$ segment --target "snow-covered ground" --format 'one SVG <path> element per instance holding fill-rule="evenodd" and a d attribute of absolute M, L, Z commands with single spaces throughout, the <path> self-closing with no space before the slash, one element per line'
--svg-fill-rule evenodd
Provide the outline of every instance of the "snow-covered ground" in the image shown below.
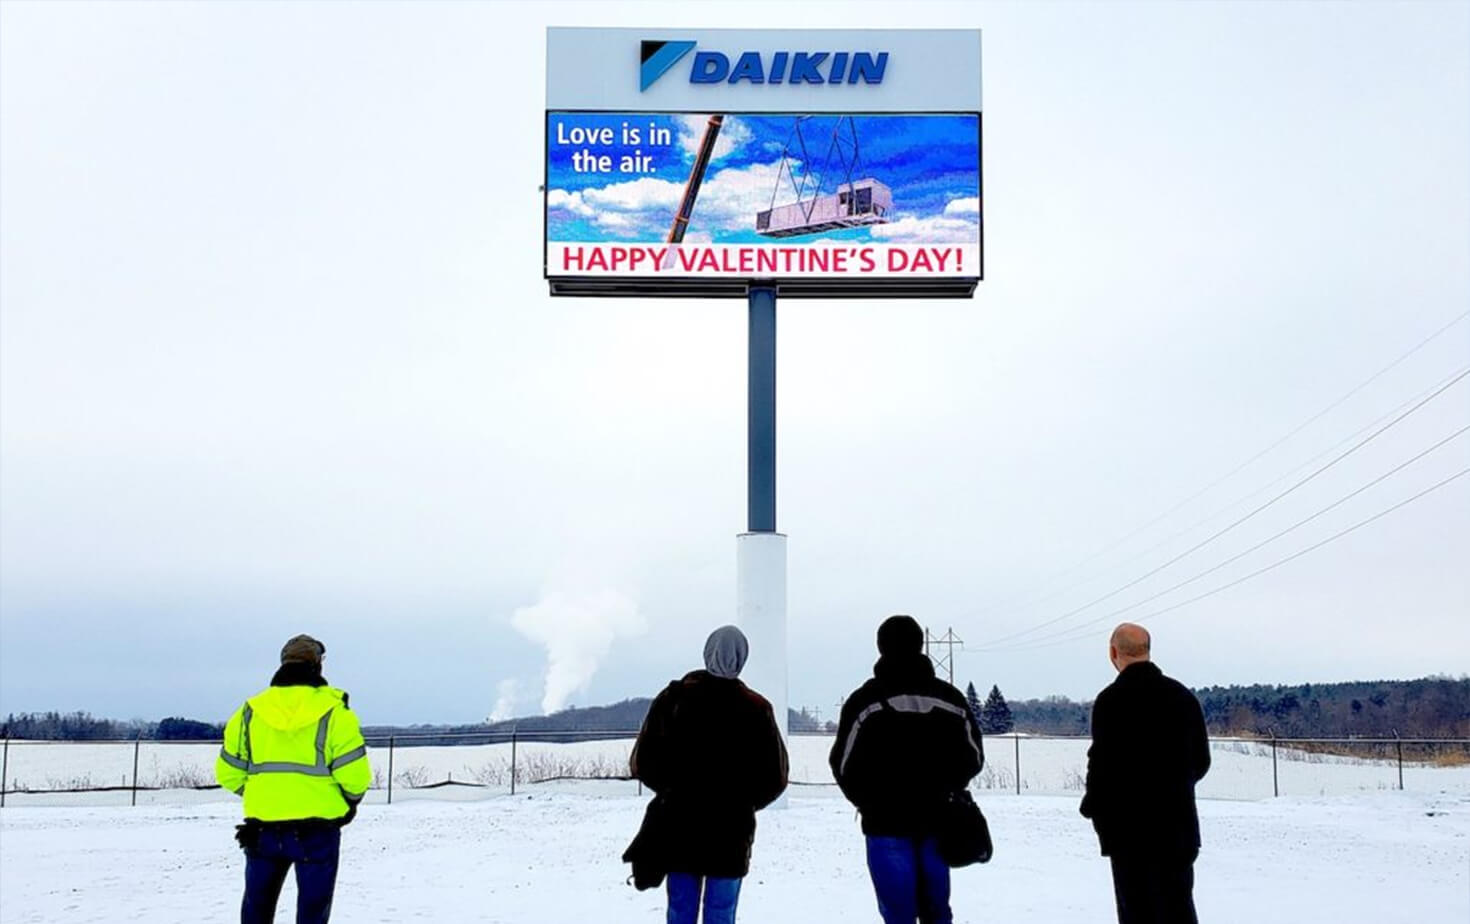
<path fill-rule="evenodd" d="M 414 801 L 368 807 L 346 832 L 334 920 L 345 922 L 656 922 L 662 920 L 662 893 L 634 891 L 618 858 L 639 823 L 644 800 L 619 783 L 545 783 L 516 796 L 498 794 L 470 802 Z M 1200 804 L 1205 847 L 1197 868 L 1197 903 L 1206 922 L 1373 924 L 1470 921 L 1470 797 L 1462 793 L 1373 792 L 1341 797 L 1293 797 L 1255 802 L 1208 799 Z M 230 920 L 235 917 L 244 864 L 231 839 L 238 806 L 213 802 L 195 806 L 88 807 L 7 807 L 0 815 L 0 920 L 12 924 L 145 921 L 157 924 Z M 1072 796 L 994 795 L 981 796 L 998 844 L 993 863 L 955 872 L 957 921 L 1020 921 L 1091 924 L 1112 919 L 1109 871 Z M 761 813 L 752 870 L 740 899 L 742 921 L 775 924 L 877 920 L 853 812 L 831 788 L 797 788 L 785 809 Z M 288 883 L 278 920 L 287 920 L 294 887 Z"/>
<path fill-rule="evenodd" d="M 80 797 L 43 791 L 94 786 L 127 786 L 131 783 L 134 749 L 131 743 L 96 744 L 12 742 L 7 755 L 7 788 L 42 791 L 7 795 L 8 804 L 20 805 L 128 804 L 129 792 L 96 793 Z M 396 748 L 393 755 L 394 798 L 485 798 L 510 788 L 511 744 Z M 1282 796 L 1330 796 L 1397 789 L 1397 764 L 1391 760 L 1369 760 L 1308 753 L 1281 746 L 1275 770 Z M 517 778 L 522 784 L 557 777 L 610 777 L 626 774 L 631 739 L 566 744 L 520 741 L 516 748 Z M 1198 790 L 1207 799 L 1262 799 L 1273 795 L 1273 772 L 1268 743 L 1226 740 L 1213 744 L 1213 768 Z M 1018 742 L 1022 792 L 1029 794 L 1066 794 L 1079 792 L 1086 767 L 1087 740 L 1023 738 Z M 173 787 L 211 783 L 218 745 L 142 743 L 137 754 L 140 785 Z M 833 739 L 826 736 L 794 736 L 790 742 L 792 781 L 804 784 L 831 785 L 827 756 Z M 975 783 L 980 791 L 1015 792 L 1017 741 L 995 735 L 986 739 L 987 766 Z M 1440 767 L 1409 761 L 1404 766 L 1404 788 L 1411 792 L 1450 790 L 1470 794 L 1470 766 Z M 140 804 L 171 804 L 225 799 L 223 794 L 191 794 L 176 789 L 139 795 Z M 378 784 L 373 799 L 385 800 L 389 761 L 386 747 L 369 749 Z M 489 789 L 481 793 L 439 789 L 410 793 L 411 787 L 447 782 L 484 784 Z"/>
<path fill-rule="evenodd" d="M 397 748 L 393 805 L 378 788 L 346 836 L 335 920 L 347 922 L 661 921 L 662 895 L 632 890 L 618 856 L 638 826 L 645 799 L 630 781 L 524 783 L 536 774 L 621 772 L 631 741 L 518 744 L 520 792 L 508 794 L 509 746 Z M 1394 762 L 1327 758 L 1282 750 L 1277 766 L 1283 798 L 1272 800 L 1270 747 L 1226 741 L 1214 747 L 1214 766 L 1200 789 L 1205 848 L 1198 866 L 1198 900 L 1206 922 L 1470 922 L 1470 767 L 1405 766 L 1406 792 L 1399 792 Z M 0 817 L 0 923 L 232 920 L 244 866 L 231 838 L 240 807 L 232 794 L 175 789 L 138 793 L 139 807 L 128 807 L 129 793 L 10 793 Z M 955 874 L 959 921 L 1097 922 L 1111 920 L 1110 880 L 1088 824 L 1075 813 L 1086 741 L 1021 739 L 1022 795 L 1015 795 L 1015 743 L 992 737 L 978 791 L 998 842 L 994 862 Z M 742 921 L 766 923 L 876 920 L 855 816 L 831 784 L 825 761 L 831 738 L 798 736 L 791 742 L 794 781 L 786 809 L 762 813 L 752 871 L 741 900 Z M 132 777 L 133 746 L 11 744 L 7 779 L 29 787 L 126 784 Z M 209 782 L 217 745 L 142 745 L 138 776 L 144 785 Z M 484 787 L 406 788 L 451 779 Z M 378 748 L 371 759 L 386 781 L 387 752 Z M 288 885 L 279 920 L 294 895 Z"/>

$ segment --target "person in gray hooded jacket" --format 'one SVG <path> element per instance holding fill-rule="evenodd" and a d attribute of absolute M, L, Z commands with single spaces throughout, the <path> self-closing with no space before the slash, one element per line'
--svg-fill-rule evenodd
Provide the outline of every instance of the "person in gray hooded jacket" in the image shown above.
<path fill-rule="evenodd" d="M 733 923 L 741 882 L 748 871 L 758 811 L 776 799 L 787 786 L 788 757 L 769 702 L 738 679 L 748 654 L 748 641 L 736 626 L 725 626 L 710 634 L 704 649 L 705 670 L 697 670 L 670 684 L 652 702 L 631 756 L 631 773 L 665 801 L 666 830 L 660 836 L 668 863 L 669 924 L 692 924 L 698 919 L 702 900 L 705 924 Z"/>

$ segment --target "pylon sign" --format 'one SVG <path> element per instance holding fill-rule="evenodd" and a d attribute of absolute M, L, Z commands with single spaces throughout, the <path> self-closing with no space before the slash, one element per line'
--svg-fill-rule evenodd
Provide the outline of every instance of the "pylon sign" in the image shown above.
<path fill-rule="evenodd" d="M 969 296 L 983 273 L 980 72 L 980 33 L 976 30 L 715 30 L 673 34 L 658 29 L 548 29 L 544 272 L 554 295 L 622 294 L 744 297 L 751 283 L 773 284 L 785 296 Z"/>

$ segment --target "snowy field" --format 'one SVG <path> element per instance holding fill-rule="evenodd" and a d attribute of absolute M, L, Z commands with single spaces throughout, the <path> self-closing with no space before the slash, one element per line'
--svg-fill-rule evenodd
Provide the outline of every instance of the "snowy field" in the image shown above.
<path fill-rule="evenodd" d="M 662 894 L 635 892 L 618 857 L 640 821 L 644 800 L 620 783 L 544 783 L 516 796 L 498 794 L 467 802 L 413 801 L 367 807 L 346 832 L 334 920 L 344 922 L 656 922 L 662 920 Z M 1470 921 L 1470 797 L 1463 792 L 1376 792 L 1334 797 L 1290 797 L 1256 802 L 1208 799 L 1200 804 L 1205 848 L 1198 865 L 1198 903 L 1205 922 L 1376 924 Z M 7 807 L 0 815 L 0 920 L 10 924 L 147 921 L 156 924 L 230 920 L 236 917 L 243 863 L 231 837 L 238 806 L 212 802 L 193 806 L 86 807 Z M 955 872 L 955 905 L 961 922 L 1019 921 L 1091 924 L 1112 919 L 1109 871 L 1072 796 L 1006 795 L 982 795 L 998 846 L 993 863 Z M 877 920 L 853 812 L 831 787 L 796 789 L 785 808 L 761 813 L 752 870 L 741 896 L 741 921 L 780 923 Z M 288 883 L 282 909 L 295 899 Z"/>
<path fill-rule="evenodd" d="M 54 790 L 131 785 L 134 752 L 132 743 L 11 743 L 6 763 L 7 805 L 21 806 L 127 805 L 132 794 L 118 791 L 73 795 Z M 425 798 L 438 800 L 487 798 L 510 789 L 511 744 L 396 748 L 393 755 L 394 801 Z M 1307 753 L 1280 746 L 1275 768 L 1282 796 L 1338 796 L 1398 789 L 1396 762 Z M 192 793 L 182 787 L 211 784 L 218 744 L 175 744 L 142 742 L 138 755 L 138 779 L 143 787 L 165 787 L 163 792 L 139 792 L 139 804 L 184 804 L 231 799 L 220 792 Z M 631 739 L 565 744 L 520 741 L 516 749 L 517 779 L 522 785 L 560 778 L 606 778 L 626 775 Z M 1263 799 L 1274 794 L 1270 746 L 1259 742 L 1224 740 L 1212 744 L 1213 767 L 1198 792 L 1206 799 Z M 1064 795 L 1080 792 L 1086 764 L 1086 740 L 1026 738 L 1019 739 L 1019 764 L 1022 793 Z M 833 739 L 827 736 L 795 736 L 790 740 L 791 778 L 795 783 L 830 786 L 832 781 L 826 758 Z M 980 792 L 1015 793 L 1018 741 L 994 735 L 986 739 L 987 766 L 975 783 Z M 1404 765 L 1404 788 L 1411 792 L 1456 791 L 1470 796 L 1470 766 L 1442 767 L 1408 761 Z M 369 801 L 385 801 L 389 762 L 387 748 L 369 749 L 377 781 Z M 410 791 L 415 787 L 444 783 L 477 784 L 484 789 L 457 786 Z M 622 791 L 638 792 L 636 783 L 626 782 Z"/>
<path fill-rule="evenodd" d="M 662 894 L 635 892 L 618 857 L 639 823 L 645 799 L 630 781 L 524 782 L 537 774 L 621 772 L 631 741 L 517 745 L 520 792 L 508 794 L 509 745 L 395 749 L 393 805 L 378 788 L 346 836 L 335 920 L 366 922 L 661 921 Z M 1203 921 L 1298 922 L 1470 922 L 1470 768 L 1405 764 L 1406 792 L 1396 792 L 1396 764 L 1281 752 L 1278 766 L 1283 798 L 1272 799 L 1269 747 L 1223 741 L 1214 747 L 1214 766 L 1200 791 L 1205 848 L 1198 867 L 1198 896 Z M 216 791 L 139 792 L 139 807 L 128 807 L 129 793 L 11 793 L 0 816 L 0 922 L 191 922 L 234 918 L 243 866 L 231 837 L 239 800 Z M 978 791 L 998 842 L 993 863 L 957 872 L 955 890 L 959 921 L 1097 922 L 1111 920 L 1111 883 L 1088 824 L 1075 813 L 1087 742 L 1072 740 L 1020 740 L 1022 795 L 1015 795 L 1015 743 L 992 737 Z M 810 784 L 793 786 L 786 808 L 763 813 L 740 917 L 749 922 L 876 921 L 855 815 L 829 783 L 825 760 L 830 738 L 795 737 L 791 743 L 793 779 Z M 13 745 L 7 778 L 36 789 L 77 782 L 119 786 L 132 777 L 132 745 Z M 144 744 L 139 751 L 139 779 L 146 785 L 208 781 L 217 746 Z M 450 779 L 485 785 L 407 789 Z M 373 763 L 386 781 L 387 751 L 376 750 Z"/>

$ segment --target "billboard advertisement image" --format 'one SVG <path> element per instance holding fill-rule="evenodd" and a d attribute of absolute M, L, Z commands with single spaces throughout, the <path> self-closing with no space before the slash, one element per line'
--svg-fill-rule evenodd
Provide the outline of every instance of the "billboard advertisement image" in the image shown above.
<path fill-rule="evenodd" d="M 981 125 L 979 113 L 693 113 L 549 111 L 546 128 L 546 271 L 547 277 L 687 281 L 759 279 L 819 280 L 858 287 L 887 280 L 972 280 L 982 277 Z"/>

